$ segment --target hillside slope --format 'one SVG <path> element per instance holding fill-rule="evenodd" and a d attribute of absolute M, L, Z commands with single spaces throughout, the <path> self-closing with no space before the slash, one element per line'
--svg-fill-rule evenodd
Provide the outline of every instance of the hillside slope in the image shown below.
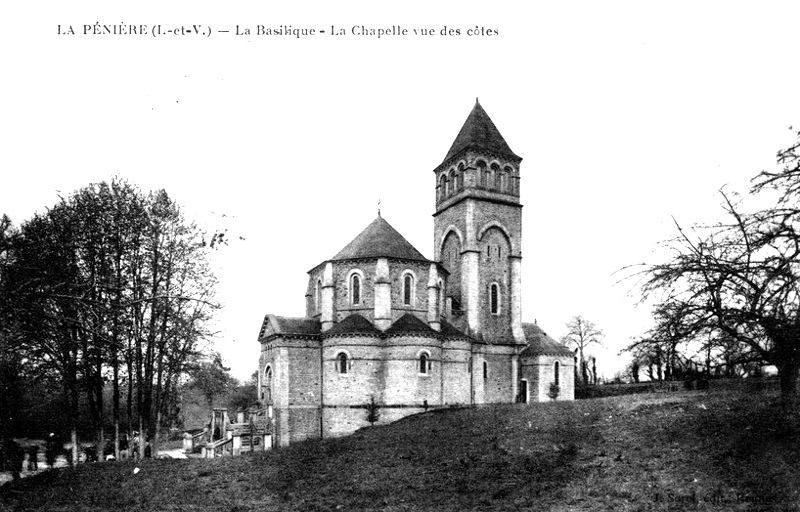
<path fill-rule="evenodd" d="M 568 403 L 496 406 L 487 408 L 440 411 L 409 417 L 390 425 L 365 429 L 345 438 L 301 443 L 271 453 L 213 460 L 145 461 L 134 476 L 132 462 L 83 465 L 76 469 L 47 472 L 0 490 L 0 507 L 18 510 L 228 510 L 595 510 L 800 510 L 800 437 L 780 424 L 776 393 L 746 390 L 640 395 Z"/>

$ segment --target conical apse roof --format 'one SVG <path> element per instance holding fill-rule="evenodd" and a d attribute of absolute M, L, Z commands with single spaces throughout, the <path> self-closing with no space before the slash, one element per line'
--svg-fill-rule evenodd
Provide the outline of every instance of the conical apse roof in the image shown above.
<path fill-rule="evenodd" d="M 378 216 L 368 227 L 357 236 L 331 259 L 335 260 L 387 257 L 410 260 L 429 261 L 382 217 Z"/>

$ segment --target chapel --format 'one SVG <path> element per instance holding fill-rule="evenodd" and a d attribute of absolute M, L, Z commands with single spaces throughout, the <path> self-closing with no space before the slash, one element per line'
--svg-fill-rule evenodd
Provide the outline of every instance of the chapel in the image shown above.
<path fill-rule="evenodd" d="M 535 323 L 522 322 L 521 293 L 522 239 L 521 158 L 513 152 L 477 99 L 475 104 L 442 162 L 434 168 L 435 202 L 433 229 L 434 255 L 430 260 L 415 248 L 380 215 L 336 254 L 308 271 L 305 317 L 297 318 L 266 314 L 259 333 L 259 398 L 272 421 L 275 441 L 280 446 L 307 438 L 345 435 L 372 423 L 386 423 L 430 409 L 504 403 L 524 403 L 574 399 L 574 353 L 548 335 Z"/>

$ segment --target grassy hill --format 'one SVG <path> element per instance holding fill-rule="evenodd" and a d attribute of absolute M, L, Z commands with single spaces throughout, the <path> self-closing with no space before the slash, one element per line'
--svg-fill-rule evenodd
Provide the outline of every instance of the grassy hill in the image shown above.
<path fill-rule="evenodd" d="M 800 436 L 781 424 L 775 391 L 717 390 L 628 396 L 568 403 L 496 406 L 477 409 L 438 411 L 410 417 L 391 425 L 369 428 L 345 438 L 301 443 L 270 453 L 211 460 L 125 462 L 83 465 L 73 470 L 49 471 L 0 489 L 0 508 L 19 510 L 181 510 L 193 511 L 394 510 L 800 510 Z"/>

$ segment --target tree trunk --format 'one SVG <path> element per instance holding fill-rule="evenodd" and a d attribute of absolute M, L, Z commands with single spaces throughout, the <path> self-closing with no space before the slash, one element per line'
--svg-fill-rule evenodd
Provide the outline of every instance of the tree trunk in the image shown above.
<path fill-rule="evenodd" d="M 132 446 L 133 438 L 133 380 L 132 355 L 129 351 L 127 366 L 127 398 L 126 402 L 127 424 L 128 445 L 127 450 L 127 455 L 129 459 L 133 456 L 133 444 Z"/>
<path fill-rule="evenodd" d="M 120 398 L 119 375 L 119 362 L 116 348 L 115 348 L 112 355 L 113 383 L 113 397 L 112 399 L 114 431 L 114 456 L 116 460 L 120 460 Z M 116 347 L 116 339 L 114 342 Z"/>
<path fill-rule="evenodd" d="M 800 426 L 800 365 L 791 363 L 786 363 L 778 367 L 781 395 L 781 400 L 784 412 L 787 418 L 796 426 Z"/>

